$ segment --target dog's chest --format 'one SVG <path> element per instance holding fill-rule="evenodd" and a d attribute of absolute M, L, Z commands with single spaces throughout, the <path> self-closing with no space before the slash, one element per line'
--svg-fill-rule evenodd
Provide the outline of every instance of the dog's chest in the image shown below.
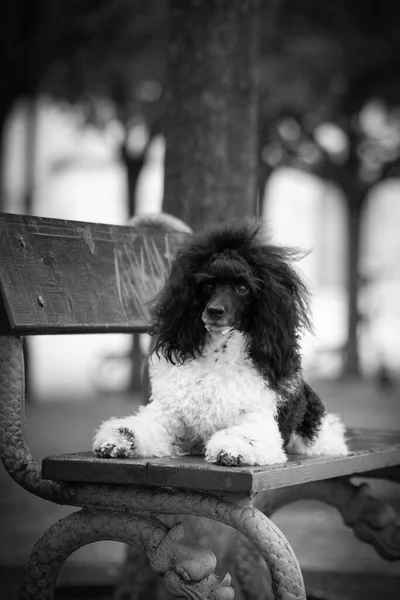
<path fill-rule="evenodd" d="M 265 409 L 268 403 L 275 404 L 275 396 L 267 387 L 264 380 L 254 367 L 246 352 L 246 341 L 241 333 L 233 332 L 226 336 L 210 337 L 201 356 L 180 366 L 173 366 L 162 360 L 154 362 L 151 369 L 153 401 L 160 401 L 180 415 L 186 427 L 201 435 L 206 435 L 206 432 L 232 425 L 245 413 L 260 408 Z"/>

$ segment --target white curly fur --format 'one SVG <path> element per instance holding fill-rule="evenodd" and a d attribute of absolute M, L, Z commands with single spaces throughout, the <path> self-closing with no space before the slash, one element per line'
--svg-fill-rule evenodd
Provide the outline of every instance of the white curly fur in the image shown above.
<path fill-rule="evenodd" d="M 290 453 L 316 456 L 321 455 L 343 456 L 348 454 L 348 450 L 345 433 L 345 428 L 342 422 L 338 416 L 327 412 L 323 418 L 320 429 L 316 438 L 312 443 L 309 443 L 296 433 L 292 434 L 287 450 Z"/>
<path fill-rule="evenodd" d="M 189 453 L 204 452 L 206 461 L 216 463 L 220 454 L 225 453 L 234 457 L 241 456 L 243 463 L 250 465 L 262 465 L 286 462 L 287 458 L 276 418 L 279 397 L 267 386 L 265 381 L 252 364 L 246 349 L 248 340 L 239 331 L 230 331 L 226 335 L 209 334 L 202 356 L 179 366 L 167 362 L 164 358 L 153 355 L 150 360 L 150 375 L 152 386 L 152 398 L 148 405 L 140 408 L 137 414 L 121 418 L 113 418 L 103 423 L 95 435 L 93 449 L 97 454 L 103 450 L 111 457 L 163 457 Z M 326 414 L 317 437 L 310 445 L 299 434 L 293 433 L 287 449 L 289 453 L 312 455 L 347 455 L 344 425 L 336 415 Z M 128 435 L 125 431 L 132 432 L 132 438 Z"/>
<path fill-rule="evenodd" d="M 141 408 L 137 414 L 120 419 L 112 419 L 102 424 L 94 439 L 93 450 L 97 451 L 107 445 L 114 445 L 111 456 L 159 457 L 188 452 L 202 442 L 207 462 L 215 462 L 222 451 L 235 456 L 241 455 L 243 462 L 249 465 L 285 462 L 287 458 L 282 446 L 282 441 L 276 418 L 278 398 L 252 364 L 246 351 L 247 341 L 244 335 L 236 330 L 223 335 L 208 334 L 208 339 L 202 356 L 179 366 L 168 363 L 164 358 L 153 355 L 150 360 L 150 375 L 152 386 L 152 396 L 150 404 Z M 134 433 L 134 449 L 129 439 L 118 430 L 123 426 Z"/>

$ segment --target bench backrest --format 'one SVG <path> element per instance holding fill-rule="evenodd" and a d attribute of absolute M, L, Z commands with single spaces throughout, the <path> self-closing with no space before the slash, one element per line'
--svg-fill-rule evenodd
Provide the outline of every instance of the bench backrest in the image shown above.
<path fill-rule="evenodd" d="M 147 331 L 149 316 L 149 303 L 159 291 L 177 247 L 188 237 L 186 233 L 140 233 L 131 227 L 57 220 L 0 213 L 0 333 L 30 334 L 118 332 Z"/>

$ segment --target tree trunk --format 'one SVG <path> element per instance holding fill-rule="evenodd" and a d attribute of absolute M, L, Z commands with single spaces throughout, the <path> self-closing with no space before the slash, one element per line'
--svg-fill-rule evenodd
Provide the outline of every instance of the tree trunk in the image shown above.
<path fill-rule="evenodd" d="M 29 215 L 34 213 L 34 198 L 36 178 L 36 146 L 38 121 L 37 100 L 35 97 L 31 97 L 26 100 L 25 107 L 25 124 L 26 128 L 25 149 L 25 175 L 23 203 L 23 214 Z"/>
<path fill-rule="evenodd" d="M 4 134 L 7 115 L 0 112 L 0 212 L 6 212 L 7 204 L 5 186 L 3 177 L 4 175 L 4 158 L 6 149 L 5 148 L 5 136 Z"/>
<path fill-rule="evenodd" d="M 1 95 L 0 98 L 0 212 L 4 212 L 6 209 L 6 201 L 5 188 L 3 179 L 4 171 L 4 157 L 6 150 L 6 141 L 5 136 L 7 120 L 12 108 L 13 103 L 11 97 L 7 95 Z"/>
<path fill-rule="evenodd" d="M 262 163 L 262 158 L 260 157 L 259 165 L 258 180 L 258 188 L 257 211 L 257 216 L 262 217 L 267 214 L 268 206 L 267 192 L 268 184 L 273 172 L 273 170 Z"/>
<path fill-rule="evenodd" d="M 34 214 L 34 203 L 36 179 L 36 150 L 38 119 L 38 114 L 37 99 L 34 95 L 26 99 L 25 107 L 25 176 L 22 209 L 22 213 L 26 215 Z M 29 337 L 23 337 L 22 341 L 24 358 L 25 388 L 26 398 L 28 402 L 32 400 L 31 387 L 31 345 Z"/>
<path fill-rule="evenodd" d="M 121 159 L 125 169 L 126 177 L 126 192 L 127 208 L 129 217 L 134 216 L 136 209 L 135 202 L 136 190 L 140 174 L 144 164 L 146 156 L 146 150 L 144 150 L 142 154 L 138 154 L 134 156 L 130 155 L 129 151 L 125 144 L 123 144 L 120 151 Z"/>
<path fill-rule="evenodd" d="M 141 172 L 145 162 L 147 153 L 148 145 L 144 148 L 142 153 L 133 155 L 129 153 L 129 149 L 125 143 L 123 143 L 120 152 L 121 159 L 125 169 L 126 177 L 126 204 L 129 218 L 135 214 L 136 210 L 136 194 L 137 186 Z M 130 354 L 131 370 L 128 387 L 129 392 L 134 393 L 142 391 L 142 373 L 144 366 L 144 362 L 145 358 L 141 351 L 139 340 L 139 334 L 135 333 L 132 336 L 132 344 Z"/>
<path fill-rule="evenodd" d="M 347 337 L 344 360 L 343 370 L 342 374 L 346 377 L 360 377 L 359 340 L 359 328 L 361 317 L 359 309 L 360 273 L 359 273 L 361 233 L 363 209 L 365 203 L 366 195 L 364 191 L 357 196 L 348 197 L 346 201 L 347 211 L 347 247 L 348 251 L 347 260 L 347 297 L 348 305 L 347 328 Z"/>
<path fill-rule="evenodd" d="M 170 83 L 167 98 L 166 131 L 166 172 L 164 210 L 180 218 L 197 231 L 208 225 L 234 218 L 254 215 L 256 211 L 258 144 L 258 84 L 257 71 L 258 33 L 258 0 L 210 0 L 203 2 L 192 0 L 171 0 L 171 36 L 169 50 Z"/>

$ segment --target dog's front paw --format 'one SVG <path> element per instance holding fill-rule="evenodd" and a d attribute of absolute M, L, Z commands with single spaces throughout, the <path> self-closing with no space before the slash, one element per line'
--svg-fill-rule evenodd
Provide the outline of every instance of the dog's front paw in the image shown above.
<path fill-rule="evenodd" d="M 120 427 L 113 431 L 109 432 L 107 436 L 104 436 L 104 432 L 100 429 L 94 441 L 93 450 L 97 457 L 102 458 L 131 458 L 135 456 L 135 437 L 133 432 L 127 427 Z"/>
<path fill-rule="evenodd" d="M 223 466 L 236 467 L 245 465 L 249 466 L 253 466 L 257 465 L 261 466 L 270 464 L 283 463 L 287 461 L 287 457 L 283 449 L 281 444 L 271 445 L 266 445 L 264 441 L 246 437 L 230 435 L 229 431 L 221 430 L 212 436 L 206 445 L 205 461 Z"/>
<path fill-rule="evenodd" d="M 118 446 L 112 443 L 105 443 L 99 447 L 94 449 L 95 454 L 100 458 L 124 458 L 129 457 L 130 451 L 129 449 L 123 446 Z"/>
<path fill-rule="evenodd" d="M 243 458 L 240 454 L 236 456 L 230 453 L 225 451 L 221 451 L 218 455 L 215 462 L 217 465 L 233 467 L 239 467 L 243 465 Z"/>

